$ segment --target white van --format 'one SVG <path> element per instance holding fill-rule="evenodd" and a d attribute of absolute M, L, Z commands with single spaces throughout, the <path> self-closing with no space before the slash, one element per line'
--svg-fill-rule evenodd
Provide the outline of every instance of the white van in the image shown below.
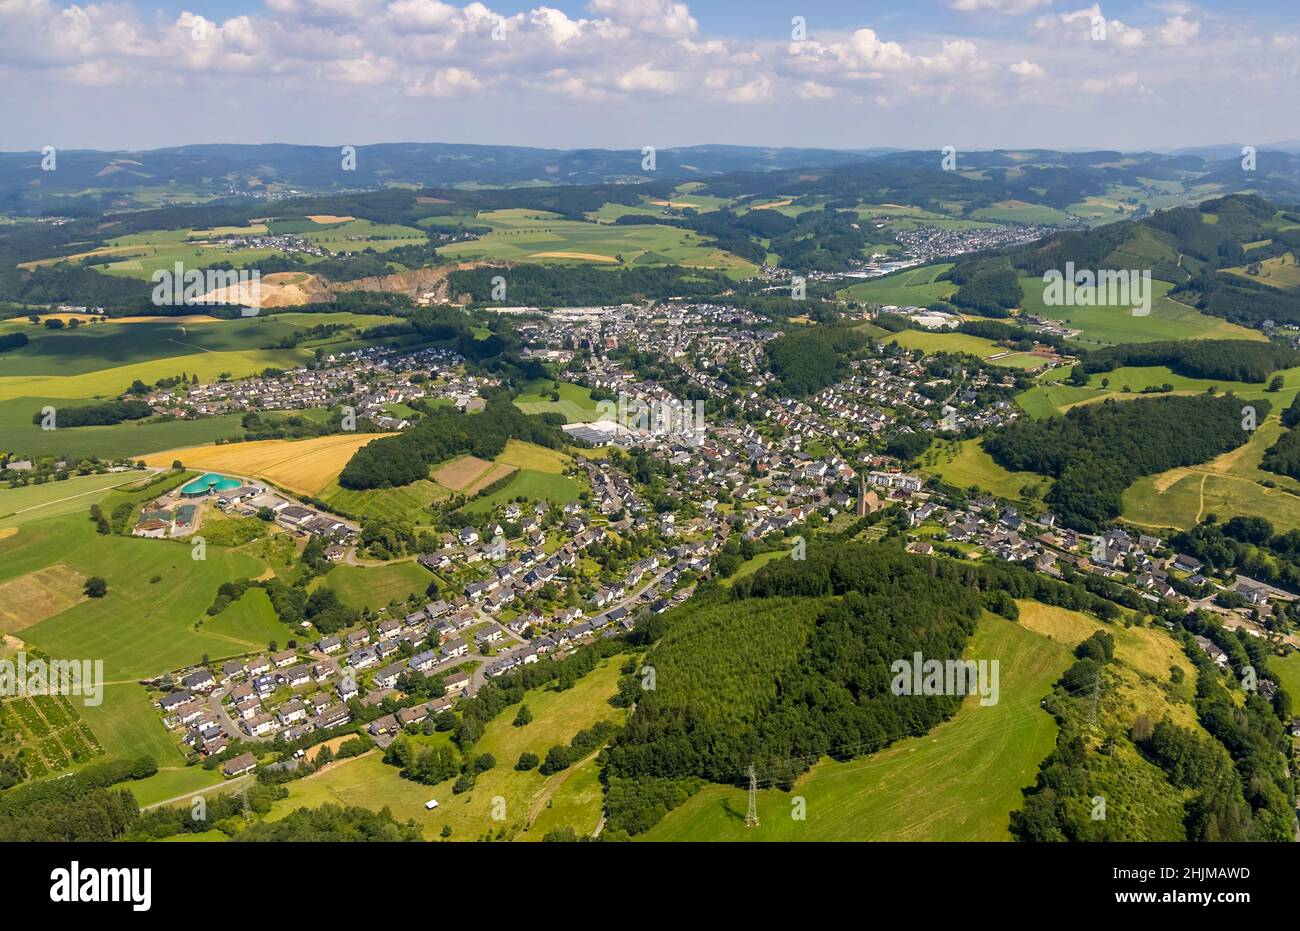
<path fill-rule="evenodd" d="M 436 799 L 431 799 L 425 803 L 426 809 L 431 810 L 437 808 L 439 803 Z"/>

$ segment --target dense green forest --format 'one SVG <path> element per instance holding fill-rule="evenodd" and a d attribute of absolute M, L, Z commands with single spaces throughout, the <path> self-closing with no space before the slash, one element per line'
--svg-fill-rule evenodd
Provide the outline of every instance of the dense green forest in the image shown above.
<path fill-rule="evenodd" d="M 948 301 L 962 310 L 988 317 L 1009 317 L 1011 310 L 1020 306 L 1023 297 L 1016 271 L 1012 268 L 957 264 L 942 277 L 951 280 L 960 286 Z"/>
<path fill-rule="evenodd" d="M 1251 437 L 1243 422 L 1243 401 L 1231 395 L 1206 394 L 1193 397 L 1171 396 L 1123 401 L 1112 400 L 1073 408 L 1063 416 L 1034 421 L 1017 421 L 985 439 L 984 447 L 999 465 L 1014 471 L 1033 471 L 1057 479 L 1045 499 L 1069 527 L 1093 532 L 1121 515 L 1121 494 L 1137 477 L 1209 460 L 1246 442 Z M 1251 401 L 1257 422 L 1262 422 L 1271 408 L 1266 400 Z"/>
<path fill-rule="evenodd" d="M 866 338 L 850 328 L 825 326 L 791 331 L 769 342 L 766 347 L 767 358 L 772 371 L 779 380 L 778 389 L 781 395 L 789 397 L 807 397 L 843 379 L 848 370 L 848 355 L 866 344 Z"/>
<path fill-rule="evenodd" d="M 1273 445 L 1266 450 L 1260 464 L 1260 468 L 1282 475 L 1300 479 L 1300 432 L 1293 429 L 1284 432 Z"/>
<path fill-rule="evenodd" d="M 359 489 L 400 486 L 428 477 L 431 466 L 457 455 L 469 454 L 490 460 L 503 451 L 508 440 L 514 438 L 553 448 L 563 445 L 562 434 L 553 424 L 541 418 L 525 415 L 508 400 L 491 399 L 482 413 L 468 414 L 444 408 L 434 408 L 404 433 L 375 440 L 357 451 L 341 472 L 339 482 L 344 488 Z"/>
<path fill-rule="evenodd" d="M 138 816 L 138 808 L 130 790 L 109 788 L 124 781 L 142 779 L 157 773 L 157 765 L 150 758 L 105 760 L 89 765 L 67 777 L 20 785 L 0 793 L 0 842 L 107 841 L 119 838 L 127 832 Z"/>
<path fill-rule="evenodd" d="M 1300 365 L 1300 351 L 1282 344 L 1244 340 L 1186 340 L 1120 344 L 1087 353 L 1077 368 L 1087 374 L 1101 373 L 1128 366 L 1167 366 L 1176 373 L 1187 377 L 1261 383 L 1274 371 Z"/>
<path fill-rule="evenodd" d="M 20 348 L 28 344 L 29 340 L 26 334 L 20 333 L 7 333 L 0 336 L 0 352 L 8 351 L 16 348 Z"/>
<path fill-rule="evenodd" d="M 144 401 L 130 399 L 105 402 L 100 404 L 60 408 L 57 412 L 57 426 L 68 427 L 117 424 L 128 420 L 136 420 L 152 415 L 152 408 Z M 41 425 L 44 415 L 40 410 L 32 415 L 32 424 Z"/>

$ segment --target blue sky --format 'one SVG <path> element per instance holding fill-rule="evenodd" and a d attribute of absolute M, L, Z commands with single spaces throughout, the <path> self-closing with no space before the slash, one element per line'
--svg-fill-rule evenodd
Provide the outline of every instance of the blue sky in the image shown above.
<path fill-rule="evenodd" d="M 1262 144 L 1300 136 L 1300 5 L 1293 2 L 1084 2 L 1080 0 L 873 0 L 869 2 L 622 0 L 453 2 L 440 0 L 233 0 L 229 2 L 2 0 L 0 21 L 0 149 L 39 149 L 42 145 L 135 149 L 199 142 L 289 142 L 333 145 L 412 140 L 524 144 L 563 148 L 724 143 L 788 146 L 1170 148 L 1224 142 Z M 792 36 L 794 16 L 804 17 L 806 32 Z"/>

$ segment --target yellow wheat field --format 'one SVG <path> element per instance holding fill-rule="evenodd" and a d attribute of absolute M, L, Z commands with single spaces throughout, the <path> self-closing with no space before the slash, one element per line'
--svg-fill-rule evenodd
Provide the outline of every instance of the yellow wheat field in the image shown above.
<path fill-rule="evenodd" d="M 549 258 L 572 259 L 608 263 L 617 263 L 617 259 L 613 257 L 594 253 L 552 251 L 534 253 L 529 257 L 538 258 Z"/>
<path fill-rule="evenodd" d="M 173 460 L 180 460 L 186 468 L 228 473 L 234 476 L 262 478 L 297 494 L 316 495 L 335 479 L 355 452 L 373 440 L 391 434 L 377 433 L 346 433 L 300 440 L 264 440 L 230 444 L 198 446 L 155 453 L 144 457 L 146 464 L 161 468 L 169 468 Z"/>

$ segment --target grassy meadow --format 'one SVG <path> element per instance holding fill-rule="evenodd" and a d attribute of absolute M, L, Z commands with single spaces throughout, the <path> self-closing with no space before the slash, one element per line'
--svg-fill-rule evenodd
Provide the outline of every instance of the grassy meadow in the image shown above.
<path fill-rule="evenodd" d="M 542 688 L 528 691 L 523 698 L 533 715 L 533 722 L 519 729 L 512 726 L 516 707 L 508 708 L 491 722 L 474 748 L 475 755 L 489 753 L 497 760 L 494 768 L 480 775 L 473 790 L 457 795 L 451 793 L 452 779 L 431 787 L 401 778 L 398 769 L 383 763 L 380 751 L 333 764 L 318 773 L 289 785 L 290 797 L 275 804 L 269 818 L 274 821 L 301 807 L 314 807 L 324 803 L 357 804 L 376 809 L 387 805 L 398 820 L 415 819 L 429 840 L 438 838 L 444 825 L 452 827 L 451 840 L 476 840 L 488 835 L 514 839 L 540 839 L 545 830 L 572 826 L 579 835 L 590 834 L 600 820 L 602 801 L 591 758 L 546 778 L 535 770 L 520 773 L 513 768 L 521 753 L 530 752 L 542 759 L 553 744 L 566 744 L 577 732 L 602 720 L 621 720 L 625 713 L 607 702 L 615 694 L 621 659 L 616 657 L 605 660 L 564 693 Z M 418 747 L 450 745 L 447 733 L 412 737 Z M 493 819 L 494 798 L 505 800 L 505 820 Z M 439 807 L 431 812 L 423 806 L 428 799 L 439 800 Z"/>
<path fill-rule="evenodd" d="M 1207 314 L 1167 296 L 1172 287 L 1171 283 L 1153 279 L 1151 283 L 1153 291 L 1150 314 L 1133 315 L 1131 307 L 1107 306 L 1047 306 L 1044 301 L 1044 283 L 1041 277 L 1021 277 L 1023 297 L 1021 312 L 1063 321 L 1065 325 L 1083 332 L 1071 341 L 1087 348 L 1134 342 L 1189 339 L 1265 339 L 1259 331 L 1248 329 Z"/>
<path fill-rule="evenodd" d="M 1038 488 L 1040 497 L 1051 487 L 1052 479 L 1030 472 L 1013 472 L 1000 466 L 983 449 L 979 439 L 946 442 L 940 440 L 921 458 L 922 471 L 939 477 L 950 484 L 964 488 L 977 487 L 996 496 L 1011 500 L 1023 499 L 1022 490 L 1029 486 Z"/>

